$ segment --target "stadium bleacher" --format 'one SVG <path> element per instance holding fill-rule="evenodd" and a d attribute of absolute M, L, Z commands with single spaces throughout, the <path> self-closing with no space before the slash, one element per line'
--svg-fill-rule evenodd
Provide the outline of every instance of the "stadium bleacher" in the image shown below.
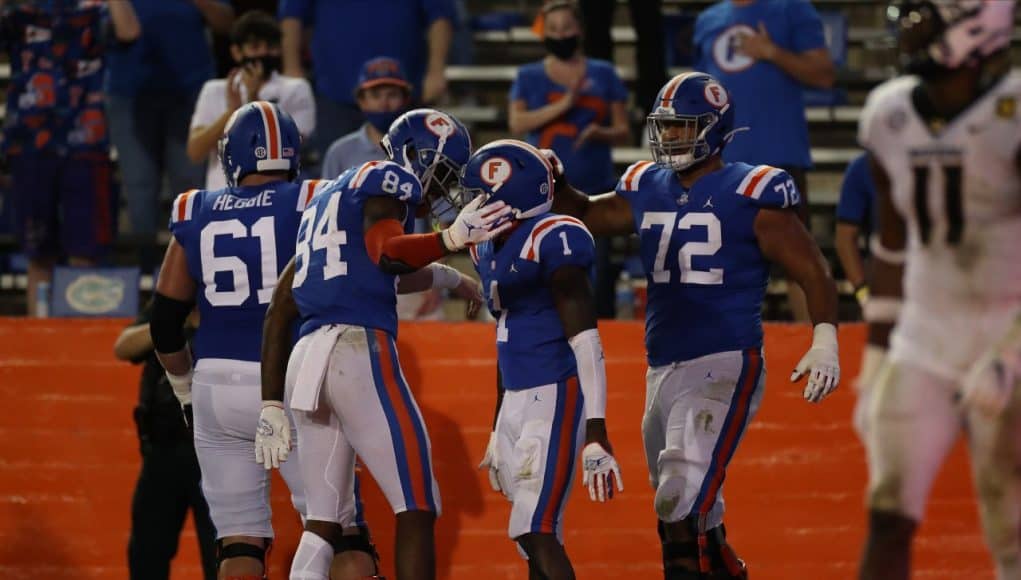
<path fill-rule="evenodd" d="M 813 231 L 839 277 L 841 273 L 836 261 L 832 242 L 833 214 L 845 165 L 859 152 L 855 142 L 856 124 L 866 92 L 893 73 L 887 53 L 889 36 L 884 27 L 883 4 L 855 2 L 851 0 L 814 0 L 828 28 L 838 27 L 841 32 L 828 31 L 827 38 L 838 67 L 837 97 L 809 95 L 806 109 L 815 168 L 808 176 Z M 507 135 L 506 96 L 519 65 L 543 57 L 541 41 L 528 26 L 536 5 L 526 0 L 485 1 L 470 0 L 466 4 L 476 23 L 488 13 L 502 16 L 485 22 L 508 22 L 514 25 L 500 29 L 489 28 L 473 32 L 477 64 L 448 66 L 447 76 L 454 98 L 444 107 L 472 127 L 477 144 Z M 628 11 L 623 8 L 617 11 L 611 33 L 616 45 L 615 62 L 622 79 L 630 85 L 634 82 L 633 52 L 637 34 L 630 25 Z M 16 314 L 22 310 L 21 296 L 25 283 L 24 276 L 13 272 L 0 272 L 0 314 Z M 662 0 L 667 23 L 665 34 L 691 34 L 670 23 L 672 18 L 692 18 L 713 0 Z M 619 172 L 631 163 L 648 157 L 648 151 L 638 142 L 645 129 L 637 118 L 632 130 L 633 145 L 614 148 L 613 161 Z M 138 242 L 129 238 L 118 240 L 116 262 L 124 264 L 133 259 Z M 16 243 L 11 235 L 0 233 L 0 255 L 17 251 Z M 841 283 L 842 297 L 848 313 L 855 315 L 848 284 Z M 5 87 L 10 77 L 10 64 L 0 62 L 0 86 Z M 1016 29 L 1013 41 L 1015 53 L 1021 46 L 1021 29 Z M 781 279 L 771 286 L 770 294 L 779 293 L 786 284 Z M 151 289 L 151 276 L 142 275 L 142 291 Z M 673 65 L 667 72 L 672 75 L 691 69 Z M 684 46 L 684 36 L 670 40 Z M 165 245 L 167 237 L 163 235 L 157 242 Z M 6 113 L 0 102 L 0 118 Z"/>

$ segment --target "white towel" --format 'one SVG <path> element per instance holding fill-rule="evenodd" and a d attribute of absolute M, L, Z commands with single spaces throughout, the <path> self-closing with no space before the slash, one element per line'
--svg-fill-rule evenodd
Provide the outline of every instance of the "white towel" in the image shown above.
<path fill-rule="evenodd" d="M 290 403 L 292 409 L 309 412 L 314 412 L 317 408 L 321 389 L 329 363 L 331 352 L 338 338 L 342 332 L 343 327 L 338 325 L 327 325 L 317 329 L 307 337 L 309 344 L 301 361 Z"/>

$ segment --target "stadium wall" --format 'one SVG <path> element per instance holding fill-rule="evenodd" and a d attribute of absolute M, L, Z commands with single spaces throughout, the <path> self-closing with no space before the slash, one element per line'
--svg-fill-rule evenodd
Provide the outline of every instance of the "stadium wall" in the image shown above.
<path fill-rule="evenodd" d="M 139 368 L 113 360 L 112 343 L 128 320 L 57 320 L 0 319 L 0 398 L 4 403 L 0 433 L 0 575 L 5 578 L 125 578 L 131 496 L 140 461 L 131 412 L 136 400 Z M 849 426 L 854 397 L 852 387 L 864 339 L 864 326 L 851 324 L 841 326 L 842 388 L 819 406 L 803 401 L 800 387 L 787 382 L 791 370 L 810 343 L 810 328 L 772 323 L 766 327 L 767 394 L 762 408 L 737 454 L 726 484 L 731 539 L 758 578 L 851 578 L 862 537 L 862 492 L 865 481 L 862 450 Z M 411 323 L 400 327 L 400 358 L 428 425 L 444 511 L 436 529 L 440 578 L 500 580 L 525 577 L 524 565 L 505 534 L 509 506 L 502 496 L 490 490 L 486 474 L 475 469 L 484 452 L 493 414 L 495 370 L 494 327 L 486 324 Z M 627 489 L 606 506 L 591 503 L 577 476 L 566 517 L 566 544 L 581 579 L 658 577 L 659 554 L 650 488 L 641 443 L 640 426 L 644 397 L 643 327 L 638 321 L 601 323 L 609 380 L 608 425 Z M 274 507 L 278 538 L 271 557 L 271 578 L 282 579 L 300 533 L 280 478 L 275 476 Z M 367 516 L 391 578 L 393 519 L 377 487 L 366 483 Z M 200 578 L 194 536 L 189 523 L 174 569 L 174 579 Z"/>

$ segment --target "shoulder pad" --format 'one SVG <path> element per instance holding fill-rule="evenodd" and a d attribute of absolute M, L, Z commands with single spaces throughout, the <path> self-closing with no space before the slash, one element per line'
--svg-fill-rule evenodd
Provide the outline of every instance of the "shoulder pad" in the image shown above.
<path fill-rule="evenodd" d="M 651 168 L 655 166 L 654 162 L 645 160 L 634 163 L 628 167 L 619 181 L 617 188 L 617 192 L 634 192 L 638 191 L 642 176 Z"/>
<path fill-rule="evenodd" d="M 300 213 L 304 211 L 310 205 L 312 200 L 322 191 L 326 188 L 330 181 L 325 179 L 304 180 L 300 185 L 297 201 L 296 211 Z"/>
<path fill-rule="evenodd" d="M 758 165 L 749 170 L 737 187 L 736 193 L 751 200 L 756 205 L 767 207 L 777 207 L 784 208 L 796 205 L 800 202 L 800 195 L 790 175 L 782 169 L 766 165 Z"/>
<path fill-rule="evenodd" d="M 391 161 L 371 161 L 363 164 L 354 171 L 348 183 L 350 190 L 371 196 L 391 196 L 416 205 L 421 201 L 422 193 L 422 187 L 418 178 L 414 173 L 400 165 Z"/>
<path fill-rule="evenodd" d="M 581 221 L 573 217 L 562 215 L 552 215 L 534 222 L 531 230 L 523 244 L 518 258 L 538 262 L 540 258 L 540 247 L 543 240 L 549 233 L 562 227 L 567 227 L 580 230 L 587 236 L 589 240 L 593 240 L 592 235 Z"/>
<path fill-rule="evenodd" d="M 200 195 L 201 190 L 196 189 L 192 189 L 179 194 L 175 199 L 172 205 L 171 220 L 172 224 L 191 220 L 193 213 L 194 207 Z"/>

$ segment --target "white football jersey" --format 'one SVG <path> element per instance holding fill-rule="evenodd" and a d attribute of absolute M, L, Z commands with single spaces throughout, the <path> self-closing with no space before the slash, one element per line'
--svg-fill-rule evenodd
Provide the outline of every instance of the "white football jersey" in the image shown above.
<path fill-rule="evenodd" d="M 915 109 L 910 94 L 921 81 L 916 77 L 898 77 L 875 88 L 869 95 L 859 125 L 859 142 L 876 157 L 890 178 L 892 201 L 908 226 L 908 255 L 904 281 L 905 301 L 934 312 L 962 303 L 1015 302 L 1021 299 L 1021 184 L 1016 161 L 1021 139 L 1021 72 L 1012 71 L 966 110 L 937 131 L 932 131 Z"/>

